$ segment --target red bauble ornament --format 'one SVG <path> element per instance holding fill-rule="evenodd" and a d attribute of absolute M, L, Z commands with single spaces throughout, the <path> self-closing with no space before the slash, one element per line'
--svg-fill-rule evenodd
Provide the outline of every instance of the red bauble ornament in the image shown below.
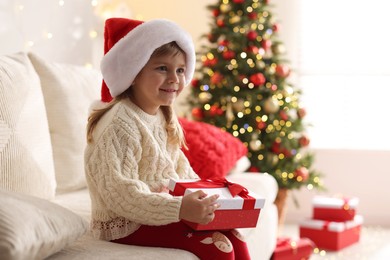
<path fill-rule="evenodd" d="M 255 46 L 248 46 L 247 51 L 248 52 L 255 53 L 253 54 L 258 54 L 259 52 L 259 48 Z"/>
<path fill-rule="evenodd" d="M 241 4 L 245 2 L 245 0 L 233 0 L 234 3 Z"/>
<path fill-rule="evenodd" d="M 203 112 L 201 108 L 195 107 L 197 108 L 193 108 L 191 112 L 192 115 L 195 120 L 202 120 L 204 116 Z"/>
<path fill-rule="evenodd" d="M 276 66 L 275 71 L 278 76 L 284 78 L 288 77 L 290 73 L 290 69 L 289 66 L 282 64 L 280 64 Z"/>
<path fill-rule="evenodd" d="M 212 34 L 208 34 L 207 39 L 208 37 L 209 42 L 214 43 L 215 43 L 217 39 L 216 35 Z"/>
<path fill-rule="evenodd" d="M 220 19 L 217 19 L 217 23 L 218 27 L 223 27 L 225 24 L 222 18 L 218 18 Z"/>
<path fill-rule="evenodd" d="M 266 80 L 263 74 L 261 73 L 257 73 L 252 75 L 251 75 L 249 79 L 255 86 L 260 86 L 265 84 Z"/>
<path fill-rule="evenodd" d="M 301 136 L 298 141 L 299 141 L 299 144 L 303 147 L 305 147 L 309 145 L 310 144 L 310 140 L 307 135 L 306 136 L 305 134 Z"/>
<path fill-rule="evenodd" d="M 213 105 L 211 106 L 209 111 L 211 116 L 218 116 L 223 115 L 223 110 L 217 105 Z"/>
<path fill-rule="evenodd" d="M 191 86 L 195 88 L 199 86 L 199 80 L 195 78 L 193 78 L 191 82 Z"/>
<path fill-rule="evenodd" d="M 220 13 L 219 9 L 214 9 L 213 8 L 212 13 L 214 17 L 218 17 L 220 14 Z"/>
<path fill-rule="evenodd" d="M 288 119 L 288 114 L 283 110 L 282 109 L 279 113 L 279 117 L 280 116 L 282 120 L 287 121 Z"/>
<path fill-rule="evenodd" d="M 272 41 L 268 39 L 263 39 L 265 40 L 262 40 L 261 44 L 263 49 L 265 50 L 269 50 L 270 49 L 272 45 Z"/>
<path fill-rule="evenodd" d="M 207 67 L 212 67 L 216 65 L 218 61 L 216 58 L 212 58 L 214 59 L 206 59 L 203 63 L 204 66 Z"/>
<path fill-rule="evenodd" d="M 272 145 L 271 147 L 271 151 L 276 154 L 282 154 L 286 157 L 290 157 L 292 155 L 291 151 L 283 147 L 282 147 L 280 142 L 275 141 Z"/>
<path fill-rule="evenodd" d="M 306 181 L 309 177 L 309 172 L 307 168 L 302 166 L 303 167 L 301 167 L 297 169 L 296 169 L 294 173 L 297 179 L 301 179 L 302 182 Z"/>
<path fill-rule="evenodd" d="M 248 13 L 248 17 L 250 20 L 254 20 L 257 19 L 257 15 L 259 15 L 255 12 L 250 12 L 252 13 Z"/>
<path fill-rule="evenodd" d="M 261 121 L 259 122 L 257 122 L 257 128 L 260 130 L 262 130 L 266 128 L 267 124 L 265 122 Z"/>
<path fill-rule="evenodd" d="M 276 24 L 273 25 L 272 28 L 274 32 L 278 32 L 280 28 L 280 25 L 276 23 Z"/>
<path fill-rule="evenodd" d="M 285 157 L 291 157 L 292 156 L 292 152 L 289 150 L 285 148 L 283 148 L 281 152 Z"/>
<path fill-rule="evenodd" d="M 223 77 L 223 75 L 218 72 L 214 73 L 213 76 L 211 76 L 210 81 L 213 84 L 218 84 L 222 81 Z"/>
<path fill-rule="evenodd" d="M 220 43 L 217 43 L 221 46 L 225 46 L 226 47 L 229 43 L 229 41 L 225 39 L 218 42 Z"/>
<path fill-rule="evenodd" d="M 254 41 L 254 39 L 255 41 L 258 35 L 256 31 L 249 31 L 247 35 L 248 40 Z"/>
<path fill-rule="evenodd" d="M 257 168 L 258 167 L 253 166 L 251 166 L 248 170 L 248 172 L 256 173 L 261 171 Z"/>
<path fill-rule="evenodd" d="M 280 149 L 280 142 L 275 142 L 277 141 L 273 142 L 271 149 L 272 152 L 276 154 L 279 154 L 281 150 Z"/>
<path fill-rule="evenodd" d="M 304 108 L 300 108 L 299 110 L 298 108 L 297 114 L 299 118 L 301 118 L 305 117 L 306 113 L 306 110 Z"/>
<path fill-rule="evenodd" d="M 225 50 L 222 54 L 223 58 L 227 60 L 233 59 L 235 56 L 236 55 L 234 51 L 228 50 L 226 52 Z"/>

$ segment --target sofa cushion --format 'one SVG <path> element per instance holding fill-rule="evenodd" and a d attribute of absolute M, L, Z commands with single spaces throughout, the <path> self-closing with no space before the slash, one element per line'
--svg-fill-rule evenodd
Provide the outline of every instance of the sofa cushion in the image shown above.
<path fill-rule="evenodd" d="M 59 251 L 63 248 L 75 241 L 88 230 L 88 224 L 86 220 L 67 209 L 58 205 L 42 199 L 0 189 L 0 258 L 4 260 L 19 259 L 43 259 Z"/>
<path fill-rule="evenodd" d="M 184 132 L 188 150 L 183 149 L 183 152 L 189 160 L 190 164 L 199 177 L 204 179 L 221 178 L 225 177 L 236 165 L 241 158 L 246 156 L 247 152 L 247 148 L 240 140 L 229 133 L 213 125 L 202 122 L 193 121 L 183 118 L 179 118 L 179 121 L 182 126 Z"/>
<path fill-rule="evenodd" d="M 56 186 L 52 151 L 49 131 L 47 119 L 42 92 L 40 85 L 39 78 L 34 69 L 26 53 L 16 53 L 14 54 L 0 56 L 0 174 L 0 187 L 8 190 L 15 191 L 48 199 L 54 198 Z"/>
<path fill-rule="evenodd" d="M 100 88 L 101 84 L 101 76 L 98 71 L 75 65 L 56 63 L 46 61 L 35 54 L 29 53 L 31 61 L 40 77 L 44 99 L 45 101 L 51 135 L 51 141 L 53 146 L 54 160 L 57 184 L 57 191 L 61 192 L 79 189 L 86 186 L 86 182 L 84 172 L 84 151 L 86 144 L 86 127 L 89 107 L 93 101 L 99 99 Z"/>

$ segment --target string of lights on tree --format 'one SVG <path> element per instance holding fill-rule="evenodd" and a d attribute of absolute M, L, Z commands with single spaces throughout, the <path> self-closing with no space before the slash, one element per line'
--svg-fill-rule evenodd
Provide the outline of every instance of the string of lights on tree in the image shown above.
<path fill-rule="evenodd" d="M 287 60 L 283 59 L 285 52 L 285 46 L 277 37 L 280 26 L 275 20 L 271 11 L 272 7 L 268 0 L 218 0 L 217 4 L 207 6 L 211 13 L 211 31 L 206 35 L 207 43 L 203 45 L 198 53 L 198 67 L 193 81 L 189 99 L 193 119 L 210 123 L 219 127 L 231 133 L 243 141 L 248 148 L 248 157 L 251 162 L 250 172 L 267 172 L 275 177 L 280 188 L 295 189 L 305 186 L 310 189 L 323 187 L 320 175 L 312 166 L 314 156 L 306 149 L 310 141 L 305 131 L 304 117 L 306 113 L 305 108 L 301 107 L 299 100 L 301 92 L 288 81 L 291 71 Z"/>

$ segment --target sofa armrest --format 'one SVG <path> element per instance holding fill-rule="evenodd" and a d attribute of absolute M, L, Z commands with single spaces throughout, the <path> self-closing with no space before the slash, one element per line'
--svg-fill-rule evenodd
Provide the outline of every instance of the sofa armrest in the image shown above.
<path fill-rule="evenodd" d="M 227 176 L 227 179 L 231 181 L 242 185 L 253 192 L 257 194 L 266 198 L 266 204 L 272 204 L 276 197 L 278 189 L 277 183 L 273 176 L 272 176 L 267 173 L 263 173 L 241 172 L 233 172 Z"/>
<path fill-rule="evenodd" d="M 264 207 L 261 211 L 257 226 L 256 228 L 250 228 L 240 229 L 240 231 L 246 238 L 246 240 L 252 259 L 269 260 L 275 248 L 276 244 L 278 229 L 278 219 L 276 206 L 274 204 L 278 189 L 277 181 L 270 175 L 266 173 L 248 173 L 250 172 L 240 173 L 236 172 L 227 176 L 228 180 L 242 185 L 251 191 L 265 198 L 265 203 Z"/>

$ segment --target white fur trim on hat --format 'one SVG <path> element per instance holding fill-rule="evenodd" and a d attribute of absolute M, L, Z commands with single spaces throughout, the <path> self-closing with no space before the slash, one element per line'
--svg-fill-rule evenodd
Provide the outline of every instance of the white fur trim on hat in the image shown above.
<path fill-rule="evenodd" d="M 175 41 L 186 54 L 186 72 L 185 70 L 186 85 L 188 85 L 192 79 L 194 73 L 196 60 L 193 42 L 190 34 L 171 21 L 163 19 L 150 20 L 139 25 L 132 30 L 120 40 L 106 53 L 101 62 L 101 69 L 104 80 L 110 91 L 111 96 L 115 97 L 124 92 L 132 83 L 137 75 L 146 64 L 155 50 L 161 46 L 170 42 Z"/>

